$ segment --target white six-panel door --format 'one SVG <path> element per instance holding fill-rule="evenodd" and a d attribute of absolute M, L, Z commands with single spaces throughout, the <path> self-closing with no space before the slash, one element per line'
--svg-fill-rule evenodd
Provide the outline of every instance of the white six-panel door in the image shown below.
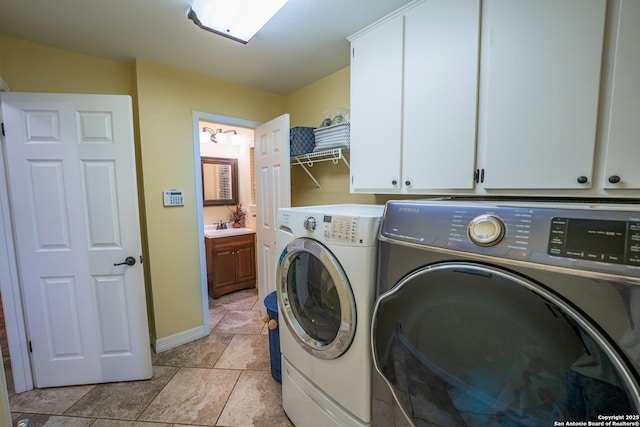
<path fill-rule="evenodd" d="M 255 152 L 256 200 L 256 223 L 257 245 L 258 280 L 259 300 L 263 301 L 265 296 L 269 293 L 276 290 L 275 277 L 279 254 L 275 254 L 277 223 L 277 210 L 281 207 L 287 207 L 291 206 L 290 185 L 290 162 L 289 129 L 290 119 L 289 114 L 285 114 L 259 126 L 255 130 Z"/>
<path fill-rule="evenodd" d="M 151 363 L 143 276 L 134 150 L 131 100 L 129 96 L 3 93 L 1 98 L 5 127 L 5 146 L 14 232 L 29 338 L 32 348 L 32 361 L 35 386 L 40 387 L 144 379 L 151 378 Z M 130 256 L 136 260 L 134 265 L 116 265 Z"/>

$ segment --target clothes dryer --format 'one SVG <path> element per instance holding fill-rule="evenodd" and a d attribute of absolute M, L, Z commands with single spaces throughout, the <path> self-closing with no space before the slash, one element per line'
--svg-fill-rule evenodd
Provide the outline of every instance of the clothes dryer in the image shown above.
<path fill-rule="evenodd" d="M 377 237 L 384 207 L 380 205 L 328 205 L 279 209 L 276 247 L 280 254 L 277 276 L 277 286 L 280 323 L 286 325 L 279 328 L 282 359 L 282 389 L 284 410 L 296 426 L 365 426 L 371 423 L 371 357 L 369 341 L 370 321 L 375 292 L 375 279 L 377 252 Z"/>
<path fill-rule="evenodd" d="M 381 230 L 379 249 L 378 297 L 374 308 L 371 337 L 374 366 L 373 426 L 413 425 L 464 426 L 517 426 L 590 425 L 640 425 L 640 209 L 637 204 L 478 201 L 432 200 L 388 202 Z"/>

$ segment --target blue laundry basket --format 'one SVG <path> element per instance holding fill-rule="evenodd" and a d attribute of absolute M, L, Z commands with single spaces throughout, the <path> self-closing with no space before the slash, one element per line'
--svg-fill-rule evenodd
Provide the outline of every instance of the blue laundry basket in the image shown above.
<path fill-rule="evenodd" d="M 277 382 L 281 384 L 281 356 L 279 334 L 278 311 L 277 290 L 265 296 L 264 303 L 270 320 L 274 320 L 276 325 L 274 329 L 269 328 L 268 334 L 269 340 L 270 363 L 272 376 Z"/>

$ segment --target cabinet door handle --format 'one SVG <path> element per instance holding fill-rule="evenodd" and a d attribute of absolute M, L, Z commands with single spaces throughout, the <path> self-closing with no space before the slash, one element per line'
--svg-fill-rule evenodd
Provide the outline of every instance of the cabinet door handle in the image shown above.
<path fill-rule="evenodd" d="M 588 182 L 588 178 L 585 176 L 580 176 L 577 178 L 577 182 L 581 184 L 587 183 Z"/>
<path fill-rule="evenodd" d="M 615 184 L 621 181 L 621 178 L 617 175 L 613 175 L 608 178 L 608 180 L 609 182 Z"/>
<path fill-rule="evenodd" d="M 393 181 L 391 182 L 393 186 L 396 186 L 397 184 L 397 180 L 393 179 L 395 180 L 391 180 Z"/>
<path fill-rule="evenodd" d="M 407 180 L 405 182 L 405 186 L 409 187 L 411 185 L 411 181 Z"/>

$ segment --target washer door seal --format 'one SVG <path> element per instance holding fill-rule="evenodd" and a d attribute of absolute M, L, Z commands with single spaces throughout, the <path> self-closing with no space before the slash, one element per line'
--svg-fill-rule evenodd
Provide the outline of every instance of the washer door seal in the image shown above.
<path fill-rule="evenodd" d="M 303 349 L 320 359 L 335 359 L 347 351 L 354 338 L 356 326 L 356 310 L 354 296 L 348 279 L 341 265 L 329 249 L 316 240 L 305 238 L 299 238 L 288 244 L 281 255 L 277 273 L 278 283 L 277 289 L 280 311 L 288 328 Z"/>

